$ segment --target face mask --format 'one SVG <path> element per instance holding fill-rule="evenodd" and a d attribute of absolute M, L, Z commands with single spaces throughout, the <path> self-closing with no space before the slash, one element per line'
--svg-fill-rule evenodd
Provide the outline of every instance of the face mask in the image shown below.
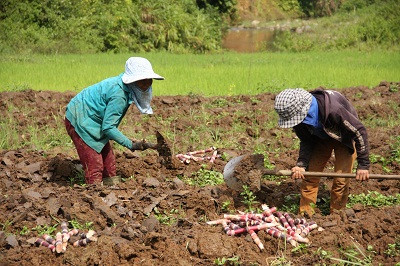
<path fill-rule="evenodd" d="M 133 100 L 135 104 L 139 111 L 143 114 L 153 114 L 153 111 L 150 105 L 150 104 L 152 97 L 152 87 L 150 86 L 146 91 L 142 91 L 135 83 L 132 83 L 127 86 L 131 89 L 131 91 Z"/>

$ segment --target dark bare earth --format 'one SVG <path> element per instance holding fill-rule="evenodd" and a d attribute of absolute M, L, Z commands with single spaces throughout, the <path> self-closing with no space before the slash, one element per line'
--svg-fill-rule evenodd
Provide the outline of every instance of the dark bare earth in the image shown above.
<path fill-rule="evenodd" d="M 224 233 L 221 226 L 208 226 L 205 221 L 223 218 L 222 204 L 228 200 L 232 203 L 229 209 L 246 210 L 239 193 L 231 190 L 224 184 L 216 186 L 195 187 L 182 182 L 178 177 L 189 177 L 201 168 L 202 163 L 192 162 L 184 164 L 174 158 L 171 162 L 164 162 L 155 151 L 135 152 L 115 150 L 117 157 L 117 171 L 126 181 L 113 187 L 71 185 L 70 178 L 77 175 L 78 157 L 72 147 L 60 147 L 51 144 L 49 150 L 43 151 L 30 146 L 16 150 L 0 150 L 0 224 L 0 265 L 213 265 L 215 259 L 239 256 L 243 265 L 266 265 L 276 263 L 280 257 L 295 265 L 333 264 L 338 262 L 323 258 L 320 250 L 329 251 L 333 257 L 342 258 L 338 250 L 353 247 L 356 241 L 365 252 L 369 244 L 373 247 L 375 253 L 370 253 L 374 264 L 393 265 L 400 261 L 400 256 L 390 257 L 383 252 L 400 237 L 400 205 L 379 208 L 365 207 L 361 205 L 330 215 L 317 214 L 313 218 L 325 231 L 312 231 L 309 236 L 311 243 L 304 252 L 291 252 L 292 248 L 262 232 L 257 233 L 266 248 L 262 253 L 247 235 L 231 237 Z M 289 169 L 294 165 L 297 154 L 296 139 L 292 132 L 274 127 L 266 128 L 268 124 L 276 125 L 276 117 L 273 111 L 274 94 L 265 93 L 253 96 L 243 96 L 208 98 L 197 96 L 155 97 L 153 104 L 155 115 L 145 120 L 141 118 L 134 107 L 130 108 L 120 128 L 122 132 L 135 134 L 142 131 L 155 142 L 155 133 L 158 129 L 166 138 L 174 154 L 206 148 L 217 134 L 235 143 L 232 147 L 217 146 L 219 153 L 231 157 L 254 152 L 255 144 L 265 144 L 270 162 L 279 169 Z M 395 137 L 400 135 L 399 113 L 400 109 L 400 83 L 382 83 L 371 89 L 362 86 L 340 89 L 355 106 L 362 121 L 367 124 L 372 154 L 388 159 L 393 153 L 393 142 Z M 0 92 L 0 116 L 15 119 L 20 142 L 33 137 L 26 133 L 27 127 L 34 126 L 45 130 L 63 127 L 62 119 L 66 105 L 74 94 L 49 91 Z M 28 240 L 38 237 L 36 230 L 24 235 L 18 234 L 24 226 L 31 229 L 39 225 L 55 225 L 57 220 L 64 221 L 76 220 L 82 223 L 93 222 L 93 228 L 98 232 L 98 241 L 81 248 L 69 246 L 64 254 L 56 255 L 48 249 L 30 244 Z M 257 195 L 258 207 L 263 203 L 281 208 L 285 197 L 299 193 L 299 184 L 285 178 L 281 183 L 264 180 Z M 394 195 L 400 192 L 400 181 L 377 180 L 361 183 L 351 180 L 351 193 L 356 194 L 377 191 L 385 195 Z M 400 174 L 400 165 L 394 161 L 384 166 L 379 160 L 372 164 L 371 172 L 385 174 L 384 167 L 392 174 Z M 208 117 L 209 132 L 198 142 L 189 142 L 191 130 L 195 130 L 198 124 L 205 123 L 204 117 Z M 161 213 L 177 210 L 170 215 L 175 218 L 170 225 L 160 223 L 155 217 L 154 206 Z M 207 169 L 222 172 L 227 161 L 218 157 L 214 164 L 207 163 Z M 330 181 L 321 182 L 319 197 L 329 196 Z M 54 140 L 49 135 L 49 142 Z"/>

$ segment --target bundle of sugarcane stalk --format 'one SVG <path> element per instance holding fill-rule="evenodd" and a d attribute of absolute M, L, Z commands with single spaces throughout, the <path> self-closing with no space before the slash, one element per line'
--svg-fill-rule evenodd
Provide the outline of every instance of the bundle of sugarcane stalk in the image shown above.
<path fill-rule="evenodd" d="M 215 159 L 219 157 L 217 150 L 215 147 L 211 147 L 203 150 L 198 150 L 190 152 L 188 152 L 184 154 L 177 154 L 176 157 L 177 158 L 183 163 L 189 164 L 191 160 L 198 162 L 199 161 L 203 161 L 207 160 L 211 163 L 214 163 Z M 207 153 L 209 153 L 212 152 L 211 156 L 207 156 Z"/>
<path fill-rule="evenodd" d="M 37 238 L 35 242 L 38 246 L 42 245 L 48 248 L 53 252 L 60 253 L 64 253 L 69 242 L 73 244 L 73 246 L 77 247 L 82 246 L 86 246 L 88 243 L 97 241 L 96 231 L 90 230 L 86 233 L 82 232 L 80 233 L 78 229 L 73 229 L 69 230 L 67 222 L 61 222 L 61 232 L 57 232 L 55 240 L 51 236 L 47 234 L 43 234 L 41 238 Z M 73 240 L 72 236 L 78 236 L 78 239 Z"/>
<path fill-rule="evenodd" d="M 221 224 L 226 234 L 230 236 L 238 235 L 247 232 L 262 251 L 264 247 L 256 233 L 257 231 L 264 230 L 273 237 L 282 239 L 294 246 L 296 246 L 300 243 L 309 243 L 307 236 L 311 230 L 317 228 L 317 224 L 314 221 L 308 222 L 303 218 L 299 219 L 299 218 L 294 219 L 287 213 L 278 212 L 276 207 L 269 208 L 266 204 L 262 205 L 263 213 L 245 213 L 241 212 L 238 214 L 223 214 L 225 218 L 207 222 L 210 225 Z"/>

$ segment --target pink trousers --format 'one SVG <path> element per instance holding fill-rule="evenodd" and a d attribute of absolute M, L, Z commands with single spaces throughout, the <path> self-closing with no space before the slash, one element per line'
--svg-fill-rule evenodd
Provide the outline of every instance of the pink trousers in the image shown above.
<path fill-rule="evenodd" d="M 101 183 L 104 177 L 111 177 L 116 176 L 116 160 L 113 151 L 109 142 L 106 144 L 100 153 L 97 152 L 85 143 L 79 135 L 78 135 L 68 119 L 65 119 L 65 124 L 68 134 L 71 138 L 75 146 L 80 160 L 82 165 L 85 172 L 85 180 L 87 184 Z"/>

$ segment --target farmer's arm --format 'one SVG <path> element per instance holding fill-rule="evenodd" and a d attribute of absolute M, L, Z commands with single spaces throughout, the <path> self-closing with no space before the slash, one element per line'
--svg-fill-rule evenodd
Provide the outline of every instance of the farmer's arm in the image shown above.
<path fill-rule="evenodd" d="M 307 127 L 307 125 L 301 123 L 293 128 L 296 134 L 300 140 L 300 144 L 299 155 L 297 161 L 296 166 L 306 169 L 308 167 L 309 161 L 311 157 L 314 146 L 314 142 L 313 141 L 312 136 Z"/>
<path fill-rule="evenodd" d="M 123 116 L 126 106 L 126 99 L 119 97 L 112 97 L 108 103 L 105 111 L 103 120 L 102 125 L 102 130 L 105 135 L 110 139 L 114 140 L 119 144 L 129 149 L 132 149 L 132 141 L 119 131 L 117 127 L 118 127 L 119 123 Z"/>
<path fill-rule="evenodd" d="M 293 128 L 297 136 L 299 137 L 300 141 L 300 145 L 299 156 L 296 163 L 296 166 L 291 169 L 292 171 L 292 178 L 295 179 L 300 179 L 298 178 L 304 179 L 304 177 L 303 173 L 306 169 L 308 167 L 309 161 L 310 160 L 314 145 L 312 140 L 311 135 L 307 127 L 307 125 L 301 123 Z"/>
<path fill-rule="evenodd" d="M 369 145 L 367 132 L 365 127 L 358 118 L 343 108 L 341 111 L 340 109 L 342 121 L 342 125 L 346 132 L 351 135 L 354 141 L 357 155 L 357 162 L 358 162 L 356 178 L 358 180 L 367 180 L 369 177 L 369 169 L 370 165 L 369 156 Z"/>

